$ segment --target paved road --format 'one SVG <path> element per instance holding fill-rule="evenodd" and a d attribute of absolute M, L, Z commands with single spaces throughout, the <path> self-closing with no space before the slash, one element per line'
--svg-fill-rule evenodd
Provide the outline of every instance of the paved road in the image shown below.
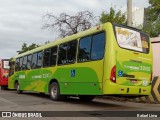
<path fill-rule="evenodd" d="M 91 102 L 87 103 L 79 101 L 79 99 L 75 98 L 70 98 L 66 101 L 51 101 L 48 95 L 41 95 L 37 93 L 25 92 L 22 94 L 17 94 L 16 91 L 6 90 L 0 90 L 0 111 L 47 111 L 78 111 L 77 113 L 75 112 L 71 112 L 66 114 L 72 114 L 74 115 L 78 113 L 78 116 L 83 116 L 81 117 L 77 117 L 76 120 L 81 119 L 86 115 L 88 115 L 88 114 L 93 117 L 85 117 L 85 119 L 100 120 L 106 119 L 105 117 L 101 117 L 101 115 L 105 114 L 104 111 L 160 111 L 160 105 L 158 104 L 135 103 L 131 102 L 123 102 L 111 100 L 101 99 L 98 98 Z M 55 119 L 58 120 L 64 119 L 66 120 L 75 119 L 75 117 L 67 118 L 69 117 L 58 118 L 60 117 L 55 117 L 51 120 Z M 94 113 L 96 112 L 90 113 L 92 111 L 100 111 L 104 114 L 98 113 Z M 116 118 L 111 117 L 107 117 L 107 119 L 111 119 L 113 120 Z M 89 113 L 78 112 L 81 111 L 89 111 Z M 129 113 L 125 112 L 124 112 L 121 114 L 126 114 L 127 117 Z M 0 118 L 1 119 L 9 119 L 7 118 Z M 118 118 L 120 120 L 125 118 Z M 52 118 L 44 118 L 46 119 L 50 119 Z M 13 118 L 16 120 L 17 120 L 17 118 Z M 135 118 L 130 118 L 133 119 L 135 120 Z M 64 113 L 60 113 L 58 114 L 62 114 Z M 38 118 L 33 118 L 36 119 Z"/>

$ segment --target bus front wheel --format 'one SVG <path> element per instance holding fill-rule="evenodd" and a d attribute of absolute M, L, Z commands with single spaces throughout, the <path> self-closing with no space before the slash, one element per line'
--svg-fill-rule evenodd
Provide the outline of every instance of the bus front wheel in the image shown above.
<path fill-rule="evenodd" d="M 62 100 L 62 96 L 60 95 L 60 91 L 59 84 L 57 82 L 53 82 L 53 84 L 52 82 L 49 88 L 49 93 L 51 100 L 57 101 Z"/>
<path fill-rule="evenodd" d="M 18 82 L 16 82 L 15 85 L 17 93 L 20 94 L 22 93 L 22 90 L 20 90 L 20 86 Z"/>

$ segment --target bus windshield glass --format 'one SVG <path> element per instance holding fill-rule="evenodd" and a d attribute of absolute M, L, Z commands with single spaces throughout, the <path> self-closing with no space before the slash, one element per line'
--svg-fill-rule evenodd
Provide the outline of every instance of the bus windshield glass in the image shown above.
<path fill-rule="evenodd" d="M 122 48 L 128 49 L 134 51 L 145 53 L 147 53 L 145 54 L 149 53 L 149 37 L 145 34 L 140 32 L 133 29 L 123 27 L 117 26 L 115 26 L 115 31 L 117 39 L 118 45 Z"/>
<path fill-rule="evenodd" d="M 10 68 L 9 63 L 9 61 L 5 60 L 3 62 L 3 69 L 9 69 Z"/>

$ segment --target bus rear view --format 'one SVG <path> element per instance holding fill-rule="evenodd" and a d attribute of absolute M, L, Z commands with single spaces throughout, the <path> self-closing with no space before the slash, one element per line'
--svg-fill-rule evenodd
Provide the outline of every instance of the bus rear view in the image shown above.
<path fill-rule="evenodd" d="M 111 53 L 109 53 L 112 59 L 105 59 L 106 63 L 108 62 L 106 61 L 110 61 L 108 65 L 109 69 L 108 74 L 109 75 L 104 78 L 104 86 L 103 91 L 104 89 L 104 94 L 112 94 L 137 95 L 135 96 L 149 95 L 151 90 L 152 70 L 152 52 L 150 42 L 150 40 L 148 36 L 142 32 L 134 28 L 115 24 L 113 24 L 113 28 L 112 33 L 113 31 L 114 36 L 110 37 L 108 44 L 111 46 L 110 49 Z M 106 55 L 107 53 L 108 51 L 106 51 Z"/>

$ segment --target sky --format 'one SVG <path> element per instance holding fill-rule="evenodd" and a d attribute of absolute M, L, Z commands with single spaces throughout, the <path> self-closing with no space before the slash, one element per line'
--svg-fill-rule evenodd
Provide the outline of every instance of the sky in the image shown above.
<path fill-rule="evenodd" d="M 30 45 L 33 43 L 40 44 L 38 45 L 42 45 L 47 41 L 54 41 L 59 36 L 52 30 L 43 30 L 42 27 L 44 23 L 43 19 L 42 19 L 45 14 L 49 12 L 49 13 L 53 13 L 55 15 L 59 15 L 59 14 L 64 12 L 70 15 L 74 15 L 78 12 L 87 10 L 92 12 L 94 15 L 99 16 L 102 12 L 103 11 L 107 11 L 108 13 L 111 6 L 115 8 L 117 10 L 121 9 L 119 10 L 125 11 L 127 6 L 127 0 L 0 0 L 0 59 L 8 59 L 18 54 L 16 52 L 20 50 L 23 43 Z M 148 0 L 132 0 L 132 6 L 140 8 L 147 7 L 149 6 Z"/>

